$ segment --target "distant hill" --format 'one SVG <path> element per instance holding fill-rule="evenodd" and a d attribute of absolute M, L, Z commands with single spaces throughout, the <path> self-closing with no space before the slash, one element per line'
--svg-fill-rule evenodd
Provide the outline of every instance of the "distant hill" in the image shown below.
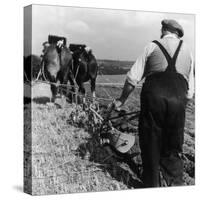
<path fill-rule="evenodd" d="M 111 60 L 104 60 L 101 59 L 97 60 L 99 67 L 99 74 L 109 75 L 113 75 L 126 74 L 130 68 L 131 68 L 134 63 L 134 61 L 127 61 Z"/>

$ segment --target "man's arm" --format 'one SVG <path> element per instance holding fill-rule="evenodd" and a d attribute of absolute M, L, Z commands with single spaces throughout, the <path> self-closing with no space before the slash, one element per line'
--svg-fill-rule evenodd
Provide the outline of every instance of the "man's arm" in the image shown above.
<path fill-rule="evenodd" d="M 188 99 L 192 99 L 194 94 L 195 87 L 194 83 L 195 85 L 194 74 L 194 62 L 192 54 L 191 55 L 191 66 L 189 75 L 188 86 L 188 90 L 187 97 Z"/>
<path fill-rule="evenodd" d="M 126 100 L 132 91 L 134 90 L 135 86 L 129 83 L 128 80 L 126 80 L 120 97 L 118 100 L 123 104 L 124 104 Z"/>
<path fill-rule="evenodd" d="M 115 107 L 118 108 L 123 105 L 130 94 L 134 89 L 135 87 L 138 83 L 143 77 L 145 69 L 146 63 L 148 56 L 152 53 L 156 46 L 154 43 L 149 43 L 145 48 L 143 54 L 137 58 L 136 62 L 134 64 L 130 70 L 127 74 L 127 76 L 122 92 L 120 97 L 115 102 Z"/>

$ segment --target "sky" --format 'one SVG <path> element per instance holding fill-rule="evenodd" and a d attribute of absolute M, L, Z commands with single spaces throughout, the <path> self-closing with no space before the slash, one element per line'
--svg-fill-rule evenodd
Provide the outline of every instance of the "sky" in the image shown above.
<path fill-rule="evenodd" d="M 42 43 L 47 40 L 49 34 L 67 37 L 67 46 L 71 43 L 85 44 L 89 46 L 93 49 L 93 52 L 97 59 L 101 59 L 124 60 L 133 61 L 142 53 L 145 46 L 150 42 L 160 37 L 161 21 L 164 19 L 176 19 L 182 26 L 185 33 L 183 39 L 187 44 L 194 55 L 195 47 L 195 15 L 186 14 L 163 13 L 126 10 L 119 10 L 91 8 L 69 7 L 56 6 L 38 5 L 32 5 L 32 21 L 29 12 L 26 12 L 24 16 L 25 18 L 25 33 L 24 38 L 26 46 L 25 47 L 25 55 L 30 54 L 30 44 L 26 42 L 31 39 L 27 35 L 29 32 L 30 26 L 26 25 L 32 22 L 32 50 L 32 54 L 41 55 L 42 51 Z"/>

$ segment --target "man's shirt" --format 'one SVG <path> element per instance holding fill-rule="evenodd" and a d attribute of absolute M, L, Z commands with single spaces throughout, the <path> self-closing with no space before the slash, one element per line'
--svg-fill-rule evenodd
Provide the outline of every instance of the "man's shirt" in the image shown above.
<path fill-rule="evenodd" d="M 142 55 L 138 57 L 138 58 L 130 70 L 127 74 L 127 79 L 129 83 L 135 86 L 136 85 L 144 78 L 152 73 L 165 71 L 165 70 L 168 65 L 167 61 L 165 57 L 160 49 L 155 43 L 151 42 L 146 46 Z M 182 74 L 188 83 L 188 87 L 189 87 L 188 91 L 187 98 L 192 98 L 194 94 L 194 65 L 193 58 L 191 53 L 187 47 L 184 42 L 183 42 L 176 61 L 176 69 L 178 73 Z M 167 51 L 172 58 L 177 48 L 180 41 L 181 40 L 177 38 L 175 34 L 168 34 L 158 41 L 164 46 L 164 47 Z"/>

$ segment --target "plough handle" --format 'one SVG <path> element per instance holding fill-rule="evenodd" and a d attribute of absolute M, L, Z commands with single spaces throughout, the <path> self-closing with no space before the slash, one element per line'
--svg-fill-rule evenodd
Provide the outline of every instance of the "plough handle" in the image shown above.
<path fill-rule="evenodd" d="M 115 105 L 113 101 L 110 107 L 108 107 L 107 112 L 107 116 L 105 117 L 105 121 L 108 121 L 110 117 L 112 111 L 115 107 Z"/>
<path fill-rule="evenodd" d="M 89 109 L 102 121 L 104 121 L 104 120 L 101 115 L 96 112 L 93 108 L 92 109 L 90 105 Z"/>

